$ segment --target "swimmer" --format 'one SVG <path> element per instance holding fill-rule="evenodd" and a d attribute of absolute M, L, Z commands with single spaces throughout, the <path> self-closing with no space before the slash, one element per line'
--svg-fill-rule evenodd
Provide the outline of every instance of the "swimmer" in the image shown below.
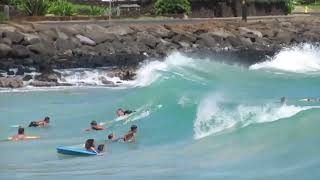
<path fill-rule="evenodd" d="M 112 133 L 108 135 L 108 142 L 110 143 L 114 142 L 118 142 L 120 140 L 124 138 L 117 138 L 115 134 L 116 133 Z"/>
<path fill-rule="evenodd" d="M 34 139 L 38 139 L 41 137 L 35 136 L 25 136 L 24 129 L 23 127 L 19 127 L 18 132 L 18 134 L 8 138 L 8 140 L 18 141 L 19 140 L 23 140 Z"/>
<path fill-rule="evenodd" d="M 27 127 L 47 127 L 48 126 L 50 122 L 50 118 L 49 117 L 45 117 L 43 120 L 35 121 L 30 122 L 29 126 Z"/>
<path fill-rule="evenodd" d="M 280 100 L 280 102 L 282 105 L 286 104 L 286 97 L 282 97 Z"/>
<path fill-rule="evenodd" d="M 90 128 L 85 129 L 85 131 L 89 131 L 94 130 L 99 131 L 100 130 L 104 130 L 106 129 L 102 126 L 98 125 L 96 121 L 94 119 L 90 124 Z"/>
<path fill-rule="evenodd" d="M 130 129 L 130 131 L 129 131 L 125 134 L 123 138 L 124 142 L 136 142 L 136 138 L 135 133 L 137 132 L 138 128 L 136 125 L 132 125 Z"/>
<path fill-rule="evenodd" d="M 131 114 L 132 113 L 136 111 L 127 110 L 125 111 L 121 108 L 119 108 L 116 112 L 117 116 L 119 117 Z"/>
<path fill-rule="evenodd" d="M 98 154 L 104 151 L 104 144 L 100 144 L 96 150 L 95 146 L 94 139 L 88 139 L 87 141 L 86 139 L 85 145 L 85 149 L 88 151 L 94 152 Z"/>

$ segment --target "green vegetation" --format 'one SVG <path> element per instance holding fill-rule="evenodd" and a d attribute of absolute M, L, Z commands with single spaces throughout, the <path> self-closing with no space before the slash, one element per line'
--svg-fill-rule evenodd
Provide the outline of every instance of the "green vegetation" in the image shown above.
<path fill-rule="evenodd" d="M 42 16 L 46 15 L 50 6 L 50 2 L 47 0 L 22 0 L 21 3 L 21 9 L 26 15 L 31 16 Z"/>
<path fill-rule="evenodd" d="M 156 14 L 160 15 L 161 14 L 180 14 L 184 13 L 188 14 L 191 12 L 191 8 L 190 3 L 188 0 L 157 0 L 155 4 L 155 6 Z"/>
<path fill-rule="evenodd" d="M 292 13 L 295 8 L 295 4 L 294 0 L 286 0 L 286 5 L 288 14 Z"/>
<path fill-rule="evenodd" d="M 313 4 L 308 5 L 310 9 L 320 11 L 320 0 L 318 0 Z"/>
<path fill-rule="evenodd" d="M 31 16 L 43 16 L 47 14 L 52 14 L 58 16 L 71 16 L 75 15 L 94 16 L 102 16 L 106 14 L 109 10 L 107 7 L 107 9 L 102 7 L 96 6 L 84 5 L 74 4 L 65 0 L 0 0 L 1 4 L 6 4 L 14 6 L 18 9 L 26 14 L 26 15 Z"/>
<path fill-rule="evenodd" d="M 73 4 L 64 0 L 57 0 L 52 2 L 51 1 L 48 11 L 49 14 L 53 14 L 57 16 L 70 16 L 74 15 L 75 11 L 74 7 L 73 9 Z"/>

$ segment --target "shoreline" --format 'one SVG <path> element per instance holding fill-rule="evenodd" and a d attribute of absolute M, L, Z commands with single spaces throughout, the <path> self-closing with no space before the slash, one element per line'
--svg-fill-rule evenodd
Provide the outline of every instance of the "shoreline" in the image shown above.
<path fill-rule="evenodd" d="M 271 19 L 267 21 L 255 21 L 246 23 L 239 21 L 210 21 L 194 23 L 168 24 L 127 24 L 122 26 L 118 25 L 74 24 L 70 25 L 64 24 L 55 27 L 31 24 L 0 25 L 0 71 L 10 76 L 0 77 L 0 87 L 7 88 L 20 88 L 24 86 L 23 81 L 32 78 L 38 82 L 33 85 L 39 87 L 60 86 L 58 80 L 60 75 L 52 69 L 115 67 L 111 72 L 113 77 L 117 77 L 121 80 L 134 80 L 136 73 L 136 69 L 142 61 L 155 59 L 160 60 L 173 52 L 180 52 L 195 56 L 228 56 L 233 57 L 227 63 L 240 63 L 246 65 L 250 65 L 265 60 L 266 55 L 271 56 L 283 48 L 303 43 L 320 43 L 320 17 L 310 16 L 301 16 L 287 19 Z M 40 73 L 33 77 L 25 76 L 31 72 Z M 106 79 L 106 85 L 116 85 Z M 14 72 L 10 69 L 18 69 Z"/>

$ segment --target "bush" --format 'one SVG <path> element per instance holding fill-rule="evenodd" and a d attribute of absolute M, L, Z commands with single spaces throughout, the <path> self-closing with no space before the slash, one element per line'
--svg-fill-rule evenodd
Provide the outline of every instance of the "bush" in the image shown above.
<path fill-rule="evenodd" d="M 191 12 L 191 8 L 190 4 L 188 0 L 157 0 L 155 4 L 156 15 L 157 14 L 180 14 L 184 13 L 188 14 Z"/>
<path fill-rule="evenodd" d="M 50 4 L 51 3 L 47 0 L 25 0 L 21 1 L 21 9 L 26 15 L 31 16 L 43 16 L 47 14 Z"/>
<path fill-rule="evenodd" d="M 285 4 L 286 2 L 287 14 L 291 14 L 292 12 L 295 8 L 295 4 L 293 0 L 286 0 Z"/>
<path fill-rule="evenodd" d="M 68 2 L 65 0 L 57 0 L 52 2 L 48 11 L 51 14 L 53 14 L 57 16 L 72 16 L 75 12 L 75 10 L 72 3 Z"/>
<path fill-rule="evenodd" d="M 102 16 L 106 14 L 106 9 L 101 7 L 96 6 L 80 5 L 74 5 L 74 7 L 76 14 L 80 15 L 95 16 Z"/>

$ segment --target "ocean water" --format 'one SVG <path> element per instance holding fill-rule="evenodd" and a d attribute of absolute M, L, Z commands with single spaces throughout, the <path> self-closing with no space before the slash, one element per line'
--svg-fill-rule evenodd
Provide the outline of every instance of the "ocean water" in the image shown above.
<path fill-rule="evenodd" d="M 284 49 L 273 57 L 269 57 L 267 61 L 247 67 L 238 64 L 230 65 L 215 61 L 215 56 L 204 59 L 192 58 L 179 53 L 174 53 L 165 59 L 142 64 L 135 81 L 125 82 L 119 87 L 104 87 L 99 85 L 99 77 L 105 75 L 98 70 L 81 69 L 65 70 L 64 81 L 71 82 L 78 86 L 54 88 L 36 88 L 28 87 L 18 90 L 2 89 L 0 93 L 0 135 L 3 139 L 16 133 L 18 126 L 27 126 L 30 121 L 50 116 L 52 121 L 50 127 L 41 129 L 33 128 L 26 128 L 26 135 L 41 135 L 41 140 L 16 142 L 6 141 L 0 142 L 0 179 L 6 180 L 17 179 L 62 179 L 151 179 L 155 180 L 172 179 L 307 179 L 320 179 L 320 153 L 320 101 L 309 102 L 301 100 L 307 98 L 320 99 L 320 48 L 309 44 Z M 94 138 L 97 144 L 104 143 L 108 134 L 114 132 L 119 136 L 123 135 L 133 123 L 138 125 L 137 142 L 131 144 L 119 143 L 107 144 L 107 151 L 103 156 L 87 157 L 76 157 L 57 154 L 56 146 L 80 146 L 89 138 Z M 88 127 L 91 120 L 96 120 L 107 127 L 107 131 L 93 132 L 84 132 L 83 129 Z M 125 118 L 116 118 L 115 111 L 119 107 L 138 111 Z M 284 96 L 288 99 L 286 104 L 281 104 L 279 99 Z"/>

